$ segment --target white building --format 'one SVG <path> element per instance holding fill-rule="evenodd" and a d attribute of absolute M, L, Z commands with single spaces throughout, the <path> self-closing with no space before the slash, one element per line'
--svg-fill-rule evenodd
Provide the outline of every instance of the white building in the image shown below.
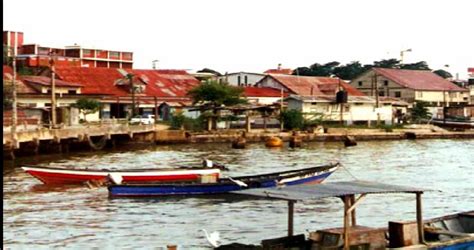
<path fill-rule="evenodd" d="M 391 124 L 394 122 L 392 102 L 380 102 L 378 109 L 376 106 L 376 102 L 374 98 L 363 96 L 348 96 L 348 102 L 343 104 L 337 103 L 335 97 L 326 95 L 322 96 L 301 96 L 291 95 L 285 100 L 287 101 L 289 110 L 298 110 L 302 112 L 306 119 L 322 118 L 325 121 L 339 121 L 343 120 L 345 124 L 364 123 L 370 122 L 375 123 L 378 119 L 386 124 Z"/>
<path fill-rule="evenodd" d="M 222 83 L 226 82 L 231 85 L 234 86 L 254 86 L 256 82 L 260 81 L 261 79 L 265 77 L 265 74 L 258 73 L 242 72 L 237 72 L 233 73 L 229 73 L 225 75 L 221 76 L 218 77 L 218 81 Z"/>

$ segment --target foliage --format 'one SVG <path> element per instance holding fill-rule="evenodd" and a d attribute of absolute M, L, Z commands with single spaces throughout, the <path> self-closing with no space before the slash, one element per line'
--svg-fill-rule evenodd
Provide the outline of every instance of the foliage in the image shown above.
<path fill-rule="evenodd" d="M 186 130 L 197 131 L 201 131 L 204 129 L 204 125 L 205 117 L 201 116 L 195 119 L 188 117 L 184 116 L 181 112 L 180 112 L 173 114 L 171 117 L 170 129 L 177 130 L 182 128 Z"/>
<path fill-rule="evenodd" d="M 418 123 L 422 121 L 420 120 L 426 119 L 430 119 L 432 116 L 433 115 L 429 112 L 427 107 L 429 106 L 427 102 L 419 101 L 417 101 L 413 106 L 412 110 L 411 111 L 411 120 L 416 123 Z"/>
<path fill-rule="evenodd" d="M 12 58 L 10 57 L 8 57 L 8 51 L 10 47 L 6 45 L 3 45 L 3 64 L 6 65 L 11 65 Z"/>
<path fill-rule="evenodd" d="M 5 82 L 4 81 L 3 88 L 3 106 L 4 110 L 8 110 L 12 109 L 13 98 L 12 93 L 12 84 L 5 84 Z"/>
<path fill-rule="evenodd" d="M 213 107 L 225 106 L 229 106 L 244 103 L 246 103 L 246 100 L 240 98 L 243 92 L 243 88 L 239 87 L 235 87 L 227 84 L 222 84 L 215 81 L 207 81 L 190 90 L 187 94 L 193 99 L 193 104 L 200 103 L 205 103 L 209 104 Z"/>
<path fill-rule="evenodd" d="M 351 80 L 355 78 L 371 68 L 372 68 L 372 65 L 363 65 L 358 61 L 353 61 L 353 62 L 343 65 L 337 67 L 333 69 L 333 74 L 342 79 L 347 80 Z"/>
<path fill-rule="evenodd" d="M 420 62 L 409 64 L 401 64 L 401 69 L 419 70 L 431 70 L 428 65 L 425 61 L 420 61 Z"/>
<path fill-rule="evenodd" d="M 444 78 L 445 79 L 451 78 L 453 77 L 452 74 L 449 73 L 449 72 L 442 69 L 439 69 L 432 72 Z"/>
<path fill-rule="evenodd" d="M 101 106 L 99 102 L 95 100 L 87 98 L 79 98 L 74 105 L 74 107 L 78 108 L 80 111 L 84 116 L 84 120 L 86 120 L 86 115 L 94 113 L 98 111 L 99 111 L 100 107 Z"/>
<path fill-rule="evenodd" d="M 21 75 L 35 75 L 34 71 L 32 71 L 34 70 L 28 67 L 20 66 L 18 69 L 18 74 Z"/>
<path fill-rule="evenodd" d="M 374 61 L 373 67 L 382 68 L 392 68 L 396 69 L 400 68 L 400 60 L 393 58 L 391 59 L 384 59 L 380 61 Z"/>
<path fill-rule="evenodd" d="M 284 128 L 289 130 L 302 129 L 304 125 L 304 119 L 303 114 L 300 110 L 283 110 L 280 115 L 280 120 L 283 122 Z"/>
<path fill-rule="evenodd" d="M 296 69 L 293 73 L 293 75 L 312 76 L 331 76 L 331 75 L 336 67 L 340 65 L 340 63 L 335 61 L 331 62 L 329 62 L 323 65 L 316 63 L 312 64 L 309 68 L 307 67 L 301 67 Z"/>
<path fill-rule="evenodd" d="M 218 76 L 222 76 L 222 74 L 217 71 L 207 68 L 203 68 L 202 70 L 197 71 L 197 73 L 210 73 L 214 74 Z"/>

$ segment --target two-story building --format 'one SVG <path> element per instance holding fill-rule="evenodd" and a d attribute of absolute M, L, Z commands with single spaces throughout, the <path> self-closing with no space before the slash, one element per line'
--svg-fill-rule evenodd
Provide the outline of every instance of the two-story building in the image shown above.
<path fill-rule="evenodd" d="M 246 72 L 236 72 L 232 73 L 226 73 L 225 75 L 221 76 L 218 77 L 218 81 L 221 83 L 228 83 L 229 85 L 236 86 L 243 86 L 241 87 L 249 86 L 253 86 L 264 77 L 265 77 L 265 74 Z"/>
<path fill-rule="evenodd" d="M 466 105 L 469 101 L 469 91 L 456 85 L 449 81 L 437 75 L 430 71 L 422 70 L 409 70 L 380 68 L 373 68 L 352 80 L 350 84 L 368 96 L 382 96 L 399 98 L 409 103 L 413 103 L 417 101 L 424 101 L 429 103 L 434 107 L 453 106 Z"/>

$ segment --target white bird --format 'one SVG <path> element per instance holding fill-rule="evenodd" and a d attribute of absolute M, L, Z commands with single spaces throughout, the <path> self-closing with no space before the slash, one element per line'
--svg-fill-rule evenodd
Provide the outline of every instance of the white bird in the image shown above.
<path fill-rule="evenodd" d="M 219 232 L 215 231 L 213 232 L 209 235 L 207 231 L 204 229 L 200 229 L 204 232 L 208 242 L 214 247 L 218 247 L 220 244 L 220 236 Z"/>
<path fill-rule="evenodd" d="M 228 177 L 228 179 L 242 187 L 248 187 L 248 186 L 245 182 L 238 180 L 233 179 L 232 177 Z"/>

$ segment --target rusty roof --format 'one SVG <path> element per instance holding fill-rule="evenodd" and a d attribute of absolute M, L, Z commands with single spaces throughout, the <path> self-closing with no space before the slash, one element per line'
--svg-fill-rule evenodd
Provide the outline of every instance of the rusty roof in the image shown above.
<path fill-rule="evenodd" d="M 45 86 L 51 86 L 51 79 L 50 77 L 42 76 L 22 76 L 21 79 L 26 82 L 40 85 Z M 64 80 L 55 79 L 55 86 L 62 87 L 82 87 L 83 85 L 78 83 L 63 81 Z"/>
<path fill-rule="evenodd" d="M 291 75 L 293 72 L 293 70 L 288 68 L 282 68 L 278 69 L 269 69 L 263 72 L 266 74 L 280 74 Z"/>
<path fill-rule="evenodd" d="M 334 197 L 342 197 L 347 195 L 366 194 L 406 193 L 422 193 L 429 190 L 413 187 L 403 186 L 367 181 L 357 180 L 355 181 L 333 182 L 314 185 L 300 185 L 266 188 L 250 189 L 231 192 L 236 194 L 247 195 L 268 198 L 296 201 L 314 200 L 323 198 Z"/>
<path fill-rule="evenodd" d="M 338 78 L 325 77 L 303 76 L 288 75 L 274 74 L 270 74 L 266 77 L 270 77 L 284 86 L 288 89 L 295 94 L 306 96 L 313 95 L 335 95 L 340 85 L 343 89 L 347 91 L 349 96 L 365 96 L 362 92 L 351 86 L 342 80 Z"/>
<path fill-rule="evenodd" d="M 387 78 L 404 87 L 416 90 L 441 91 L 467 91 L 469 90 L 460 87 L 445 79 L 430 71 L 426 70 L 413 70 L 399 69 L 377 68 L 372 68 L 375 72 Z"/>
<path fill-rule="evenodd" d="M 288 98 L 299 100 L 303 102 L 320 102 L 335 103 L 336 101 L 336 96 L 334 95 L 326 95 L 308 96 L 290 95 Z M 375 98 L 366 96 L 348 96 L 348 102 L 351 103 L 374 103 L 376 102 Z"/>
<path fill-rule="evenodd" d="M 146 86 L 144 92 L 136 95 L 159 97 L 185 97 L 188 91 L 199 84 L 199 80 L 190 75 L 183 70 L 150 70 L 128 69 L 68 67 L 70 68 L 57 68 L 55 73 L 63 80 L 73 82 L 77 82 L 83 84 L 82 94 L 97 94 L 108 95 L 117 97 L 130 96 L 131 94 L 127 86 L 126 75 L 130 73 L 134 75 L 133 82 L 137 84 L 141 84 Z"/>
<path fill-rule="evenodd" d="M 244 95 L 247 97 L 281 97 L 282 94 L 281 91 L 273 88 L 265 87 L 244 87 Z M 283 92 L 283 96 L 287 98 L 288 94 L 287 92 Z"/>

